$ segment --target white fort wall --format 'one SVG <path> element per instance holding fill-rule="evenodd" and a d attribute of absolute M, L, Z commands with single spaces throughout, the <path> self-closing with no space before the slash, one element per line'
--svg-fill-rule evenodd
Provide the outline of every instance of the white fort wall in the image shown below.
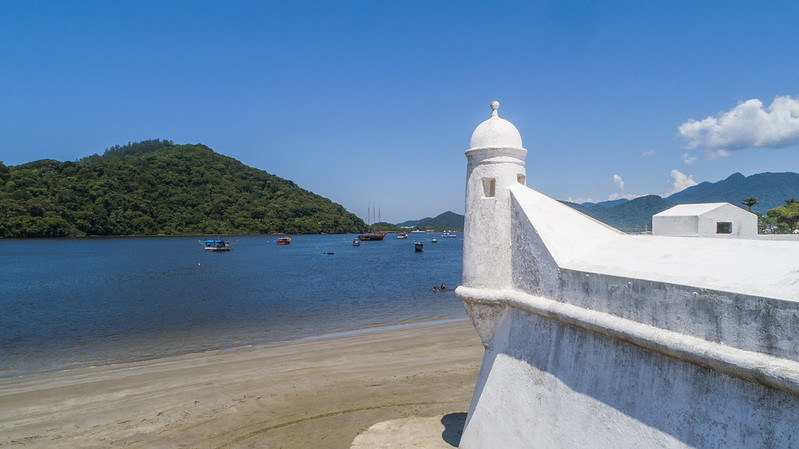
<path fill-rule="evenodd" d="M 495 216 L 478 207 L 485 198 L 467 195 L 467 217 L 471 210 L 474 222 L 465 235 L 464 258 L 472 265 L 494 265 L 494 258 L 509 261 L 504 284 L 467 276 L 464 259 L 464 283 L 457 291 L 487 348 L 461 442 L 461 448 L 688 448 L 799 447 L 799 264 L 799 242 L 713 239 L 625 235 L 520 184 L 507 184 L 506 201 Z M 506 221 L 499 229 L 510 229 L 509 244 L 471 252 L 466 247 L 491 240 L 493 221 Z"/>

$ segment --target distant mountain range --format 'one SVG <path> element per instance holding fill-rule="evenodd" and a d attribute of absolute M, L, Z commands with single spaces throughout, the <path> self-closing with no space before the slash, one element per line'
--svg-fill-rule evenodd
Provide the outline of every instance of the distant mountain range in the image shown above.
<path fill-rule="evenodd" d="M 785 173 L 762 173 L 746 177 L 739 173 L 735 173 L 724 180 L 715 183 L 703 182 L 665 198 L 655 195 L 644 196 L 630 200 L 622 199 L 597 203 L 585 203 L 579 204 L 562 201 L 566 204 L 590 216 L 622 230 L 638 230 L 651 229 L 651 216 L 679 204 L 721 202 L 727 202 L 743 208 L 742 201 L 749 197 L 755 197 L 759 203 L 752 208 L 752 212 L 764 214 L 770 209 L 784 205 L 786 199 L 795 198 L 799 199 L 799 174 L 787 172 Z"/>
<path fill-rule="evenodd" d="M 587 215 L 619 229 L 629 231 L 650 229 L 653 215 L 679 204 L 721 202 L 727 202 L 746 209 L 741 202 L 748 197 L 755 197 L 760 204 L 753 206 L 752 211 L 765 215 L 768 210 L 784 205 L 786 199 L 794 198 L 799 199 L 799 174 L 790 172 L 784 173 L 762 173 L 746 177 L 740 173 L 736 173 L 717 183 L 703 182 L 665 198 L 655 195 L 648 195 L 631 200 L 621 199 L 594 203 L 588 202 L 579 204 L 563 201 L 562 202 Z M 442 229 L 463 230 L 464 216 L 451 212 L 446 212 L 434 218 L 429 217 L 418 220 L 412 220 L 396 224 L 400 227 L 410 227 L 422 229 Z"/>

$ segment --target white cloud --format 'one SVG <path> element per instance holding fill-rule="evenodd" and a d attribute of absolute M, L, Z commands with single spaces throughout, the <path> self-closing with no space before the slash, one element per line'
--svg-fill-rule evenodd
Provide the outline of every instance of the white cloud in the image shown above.
<path fill-rule="evenodd" d="M 710 159 L 712 160 L 717 158 L 726 157 L 730 155 L 729 151 L 721 149 L 717 149 L 710 154 Z"/>
<path fill-rule="evenodd" d="M 594 203 L 597 201 L 595 201 L 591 198 L 575 198 L 569 197 L 566 201 L 573 203 L 580 204 L 586 203 L 586 202 L 590 203 Z"/>
<path fill-rule="evenodd" d="M 691 155 L 687 152 L 682 155 L 682 160 L 686 165 L 690 165 L 694 163 L 697 159 L 697 157 Z"/>
<path fill-rule="evenodd" d="M 675 169 L 671 171 L 672 184 L 670 190 L 661 196 L 666 197 L 681 191 L 687 188 L 698 184 L 693 180 L 692 175 L 686 175 Z"/>
<path fill-rule="evenodd" d="M 710 159 L 728 156 L 729 151 L 750 148 L 780 148 L 799 145 L 799 101 L 789 96 L 775 97 L 771 105 L 765 108 L 759 99 L 751 99 L 739 104 L 730 110 L 698 121 L 691 119 L 679 126 L 679 135 L 687 141 L 686 148 L 693 150 L 705 150 Z"/>
<path fill-rule="evenodd" d="M 649 150 L 642 152 L 642 156 L 651 156 L 655 154 L 655 150 Z"/>
<path fill-rule="evenodd" d="M 613 181 L 617 189 L 623 194 L 624 192 L 624 181 L 619 175 L 615 174 L 613 176 Z"/>
<path fill-rule="evenodd" d="M 614 174 L 613 179 L 614 184 L 616 187 L 617 191 L 608 196 L 609 201 L 620 199 L 632 199 L 637 198 L 644 195 L 625 194 L 625 185 L 623 180 L 620 175 Z"/>

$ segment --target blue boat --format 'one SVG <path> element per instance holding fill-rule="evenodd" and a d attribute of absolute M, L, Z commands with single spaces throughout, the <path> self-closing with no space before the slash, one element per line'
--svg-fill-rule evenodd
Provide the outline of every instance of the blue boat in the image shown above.
<path fill-rule="evenodd" d="M 204 244 L 205 251 L 208 252 L 231 251 L 230 243 L 231 242 L 217 239 L 208 239 L 210 240 L 200 241 L 201 244 Z"/>

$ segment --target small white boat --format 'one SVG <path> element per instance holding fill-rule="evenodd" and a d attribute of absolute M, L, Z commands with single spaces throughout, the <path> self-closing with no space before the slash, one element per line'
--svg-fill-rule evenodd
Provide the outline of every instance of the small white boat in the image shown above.
<path fill-rule="evenodd" d="M 397 239 L 407 239 L 408 237 L 407 233 L 403 232 L 399 232 L 397 236 Z"/>
<path fill-rule="evenodd" d="M 355 246 L 360 246 L 361 243 L 359 239 L 355 238 L 357 239 L 353 239 L 352 245 Z"/>
<path fill-rule="evenodd" d="M 440 236 L 443 238 L 453 238 L 457 237 L 457 235 L 453 233 L 449 232 L 445 232 Z"/>

